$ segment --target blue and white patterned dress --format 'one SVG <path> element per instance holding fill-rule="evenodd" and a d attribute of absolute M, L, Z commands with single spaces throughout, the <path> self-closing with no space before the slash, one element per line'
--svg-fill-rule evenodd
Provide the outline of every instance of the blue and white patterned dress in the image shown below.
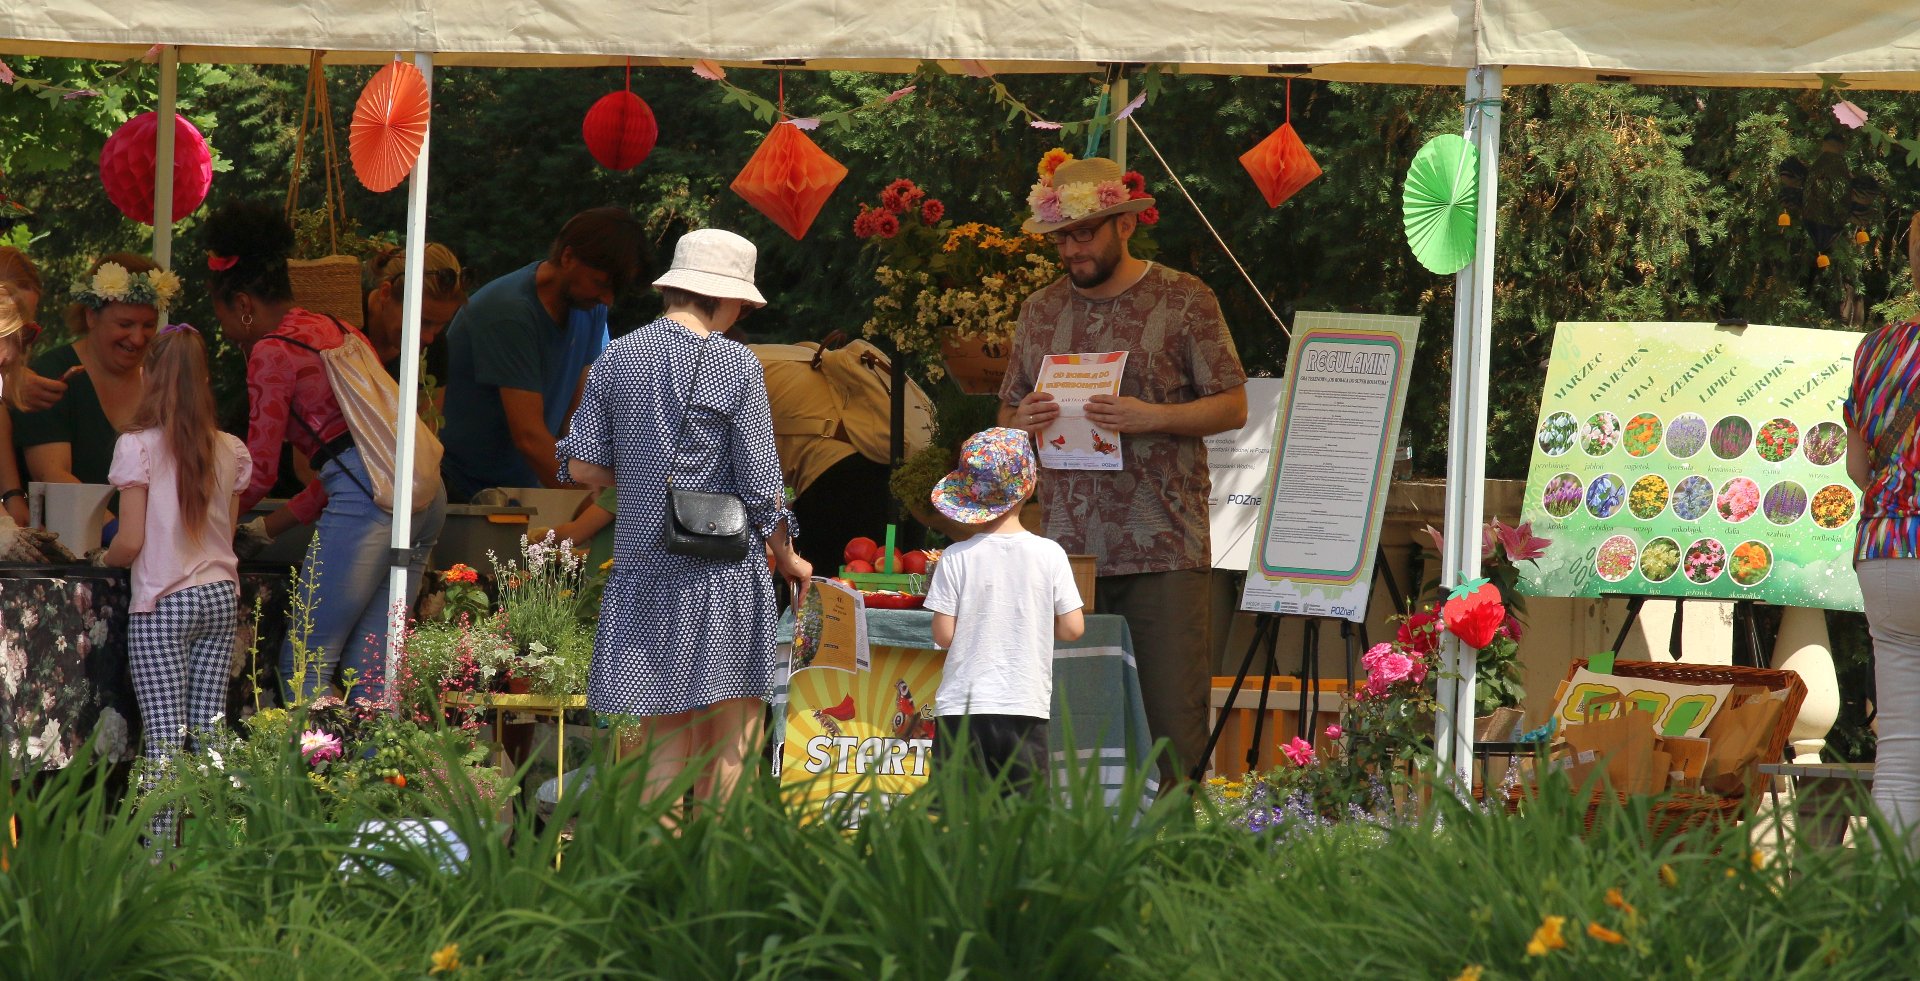
<path fill-rule="evenodd" d="M 754 530 L 763 541 L 785 520 L 793 535 L 798 528 L 786 506 L 763 370 L 747 347 L 719 336 L 705 337 L 664 316 L 612 343 L 593 366 L 566 438 L 557 444 L 561 479 L 572 479 L 565 462 L 572 458 L 612 468 L 618 497 L 613 570 L 604 592 L 589 680 L 588 707 L 599 712 L 654 716 L 684 712 L 735 698 L 770 698 L 774 665 L 776 605 L 772 576 L 760 547 L 735 563 L 667 553 L 663 546 L 669 469 L 679 488 L 740 495 Z M 691 407 L 677 453 L 673 441 L 692 387 Z M 704 341 L 708 346 L 695 380 L 695 360 Z"/>

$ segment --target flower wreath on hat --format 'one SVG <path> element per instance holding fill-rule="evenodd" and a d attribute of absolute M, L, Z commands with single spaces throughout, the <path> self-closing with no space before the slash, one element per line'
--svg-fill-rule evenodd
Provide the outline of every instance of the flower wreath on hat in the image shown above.
<path fill-rule="evenodd" d="M 1069 151 L 1057 147 L 1045 152 L 1038 165 L 1039 180 L 1029 189 L 1028 204 L 1036 222 L 1047 224 L 1070 223 L 1135 199 L 1150 198 L 1145 189 L 1145 177 L 1137 171 L 1127 171 L 1121 177 L 1097 182 L 1078 182 L 1056 187 L 1053 179 L 1061 165 L 1076 159 Z M 1141 225 L 1153 225 L 1160 219 L 1157 207 L 1148 207 L 1138 214 Z"/>
<path fill-rule="evenodd" d="M 89 280 L 76 284 L 74 291 L 77 302 L 96 312 L 115 302 L 166 308 L 180 292 L 181 282 L 178 276 L 168 270 L 158 269 L 133 274 L 117 262 L 105 262 L 97 269 Z"/>

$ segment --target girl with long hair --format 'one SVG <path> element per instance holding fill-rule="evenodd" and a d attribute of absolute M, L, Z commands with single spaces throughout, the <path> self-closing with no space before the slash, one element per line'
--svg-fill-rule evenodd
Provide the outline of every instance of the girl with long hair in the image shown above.
<path fill-rule="evenodd" d="M 132 590 L 129 624 L 129 666 L 143 723 L 145 756 L 159 762 L 183 748 L 188 734 L 205 732 L 224 722 L 230 658 L 237 626 L 238 570 L 232 543 L 238 493 L 251 475 L 251 461 L 242 441 L 219 430 L 203 340 L 193 327 L 178 323 L 162 329 L 146 353 L 144 392 L 113 452 L 111 481 L 120 493 L 119 530 L 105 556 L 106 564 L 131 568 Z M 155 841 L 165 841 L 172 826 L 171 812 L 156 817 Z"/>

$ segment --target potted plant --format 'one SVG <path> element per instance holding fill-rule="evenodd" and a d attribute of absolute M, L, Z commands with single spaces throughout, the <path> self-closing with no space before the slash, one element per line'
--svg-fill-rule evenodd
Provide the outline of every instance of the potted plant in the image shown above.
<path fill-rule="evenodd" d="M 881 192 L 878 206 L 863 203 L 853 230 L 879 258 L 873 276 L 880 289 L 862 331 L 867 337 L 888 336 L 902 357 L 914 357 L 933 381 L 947 374 L 968 394 L 996 393 L 1003 375 L 1020 303 L 1033 291 L 1059 278 L 1060 268 L 1043 238 L 976 222 L 958 224 L 945 219 L 945 206 L 909 180 L 897 179 Z"/>

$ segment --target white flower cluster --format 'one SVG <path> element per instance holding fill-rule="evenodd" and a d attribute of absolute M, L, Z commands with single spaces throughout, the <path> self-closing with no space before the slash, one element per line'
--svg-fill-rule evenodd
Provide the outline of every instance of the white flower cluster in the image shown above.
<path fill-rule="evenodd" d="M 134 274 L 118 263 L 106 261 L 96 270 L 90 280 L 76 285 L 74 289 L 76 301 L 96 311 L 116 302 L 152 306 L 163 312 L 180 293 L 182 284 L 177 275 L 163 268 Z"/>

